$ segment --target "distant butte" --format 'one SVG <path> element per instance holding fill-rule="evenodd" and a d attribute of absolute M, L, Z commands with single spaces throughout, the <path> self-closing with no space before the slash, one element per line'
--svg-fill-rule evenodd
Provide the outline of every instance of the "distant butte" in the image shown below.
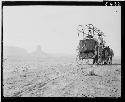
<path fill-rule="evenodd" d="M 37 46 L 35 51 L 31 53 L 32 56 L 39 57 L 45 57 L 46 55 L 46 53 L 42 51 L 41 46 L 39 45 Z"/>

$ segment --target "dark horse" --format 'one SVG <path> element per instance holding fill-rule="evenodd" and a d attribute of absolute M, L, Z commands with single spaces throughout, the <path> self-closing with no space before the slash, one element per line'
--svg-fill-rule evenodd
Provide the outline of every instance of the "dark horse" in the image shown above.
<path fill-rule="evenodd" d="M 114 55 L 113 51 L 110 47 L 109 49 L 109 46 L 107 46 L 103 49 L 102 56 L 102 60 L 104 63 L 105 64 L 112 64 L 112 58 Z"/>
<path fill-rule="evenodd" d="M 102 47 L 101 50 L 98 50 L 96 49 L 100 49 L 99 46 L 97 46 L 95 50 L 97 51 L 94 52 L 96 52 L 95 55 L 94 59 L 93 60 L 93 64 L 97 63 L 98 64 L 112 64 L 112 58 L 114 55 L 113 51 L 110 47 L 109 49 L 109 46 L 107 46 L 103 48 Z"/>

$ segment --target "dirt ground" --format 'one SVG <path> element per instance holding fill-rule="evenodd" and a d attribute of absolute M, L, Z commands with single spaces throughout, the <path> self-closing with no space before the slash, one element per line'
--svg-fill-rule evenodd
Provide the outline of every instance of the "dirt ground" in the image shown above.
<path fill-rule="evenodd" d="M 57 60 L 53 62 L 51 61 L 40 61 L 36 60 L 38 61 L 28 61 L 30 62 L 22 61 L 17 61 L 19 62 L 12 61 L 8 61 L 4 62 L 3 67 L 3 93 L 4 97 L 121 97 L 121 65 L 88 65 L 78 66 L 75 62 L 71 61 L 62 62 Z"/>

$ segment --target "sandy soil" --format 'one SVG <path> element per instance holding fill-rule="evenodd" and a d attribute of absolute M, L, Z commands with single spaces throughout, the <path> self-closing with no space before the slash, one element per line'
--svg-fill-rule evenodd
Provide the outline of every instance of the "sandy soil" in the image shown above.
<path fill-rule="evenodd" d="M 68 62 L 69 61 L 63 62 L 55 61 L 54 63 L 45 61 L 43 62 L 38 61 L 34 62 L 35 61 L 27 62 L 23 61 L 15 62 L 6 62 L 8 61 L 4 62 L 3 73 L 4 97 L 121 97 L 121 65 L 110 65 L 96 66 L 91 65 L 77 66 L 77 65 L 74 61 Z"/>

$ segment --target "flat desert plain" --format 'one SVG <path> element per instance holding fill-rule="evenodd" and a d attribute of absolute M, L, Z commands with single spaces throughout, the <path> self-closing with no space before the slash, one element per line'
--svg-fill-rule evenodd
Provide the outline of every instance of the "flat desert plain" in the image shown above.
<path fill-rule="evenodd" d="M 54 58 L 28 58 L 30 57 L 26 58 L 20 57 L 22 58 L 16 57 L 18 58 L 8 58 L 7 60 L 3 61 L 3 93 L 4 97 L 121 97 L 121 65 L 92 65 L 77 65 L 77 64 L 73 58 L 66 58 L 62 57 Z"/>

